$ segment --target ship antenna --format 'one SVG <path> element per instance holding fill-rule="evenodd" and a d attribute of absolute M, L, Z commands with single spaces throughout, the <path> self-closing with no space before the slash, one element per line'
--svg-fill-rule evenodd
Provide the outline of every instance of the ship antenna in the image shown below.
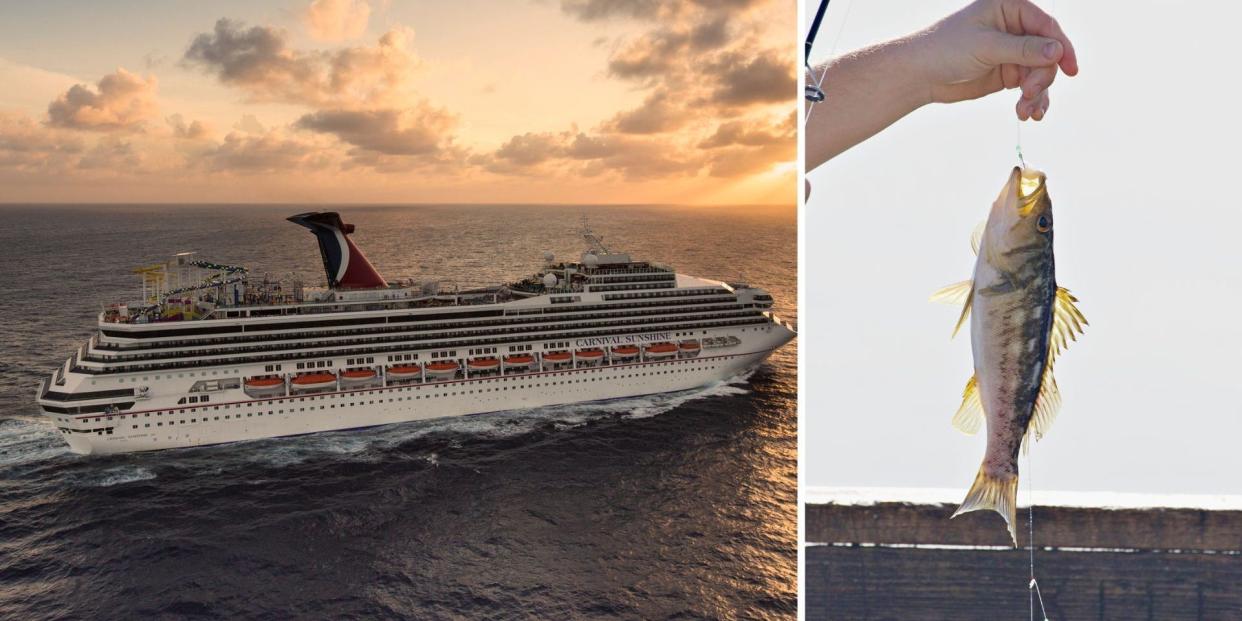
<path fill-rule="evenodd" d="M 603 238 L 592 231 L 589 226 L 587 215 L 583 214 L 581 218 L 581 227 L 580 232 L 588 244 L 592 252 L 598 255 L 603 254 L 612 254 L 603 244 Z"/>

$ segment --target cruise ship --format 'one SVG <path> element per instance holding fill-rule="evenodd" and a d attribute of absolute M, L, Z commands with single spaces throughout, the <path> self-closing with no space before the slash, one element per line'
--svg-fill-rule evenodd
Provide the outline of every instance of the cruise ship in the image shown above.
<path fill-rule="evenodd" d="M 518 282 L 483 288 L 459 288 L 445 282 L 388 282 L 350 239 L 354 229 L 335 212 L 310 212 L 287 218 L 313 232 L 323 260 L 327 287 L 307 287 L 297 278 L 255 277 L 244 267 L 213 263 L 184 252 L 168 262 L 135 270 L 143 284 L 140 299 L 105 306 L 97 318 L 97 332 L 38 387 L 37 402 L 75 454 L 108 454 L 195 446 L 386 425 L 402 422 L 688 390 L 728 378 L 756 365 L 795 336 L 793 327 L 772 313 L 772 295 L 760 288 L 693 277 L 613 251 L 582 222 L 586 249 L 577 262 L 560 262 L 545 254 L 542 269 Z"/>

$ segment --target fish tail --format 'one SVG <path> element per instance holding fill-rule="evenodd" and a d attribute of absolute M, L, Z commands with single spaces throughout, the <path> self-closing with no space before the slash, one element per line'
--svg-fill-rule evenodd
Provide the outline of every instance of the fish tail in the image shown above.
<path fill-rule="evenodd" d="M 1001 478 L 990 475 L 981 467 L 965 499 L 952 517 L 973 511 L 990 509 L 1000 514 L 1005 520 L 1015 547 L 1017 547 L 1015 527 L 1016 523 L 1016 497 L 1018 477 Z"/>

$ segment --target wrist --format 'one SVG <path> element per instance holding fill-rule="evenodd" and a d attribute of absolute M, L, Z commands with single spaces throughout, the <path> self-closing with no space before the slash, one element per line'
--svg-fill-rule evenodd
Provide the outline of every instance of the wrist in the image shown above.
<path fill-rule="evenodd" d="M 934 55 L 926 44 L 928 37 L 927 31 L 919 31 L 890 42 L 895 61 L 891 69 L 898 80 L 905 87 L 899 94 L 907 108 L 912 111 L 937 101 L 931 66 L 935 60 Z"/>

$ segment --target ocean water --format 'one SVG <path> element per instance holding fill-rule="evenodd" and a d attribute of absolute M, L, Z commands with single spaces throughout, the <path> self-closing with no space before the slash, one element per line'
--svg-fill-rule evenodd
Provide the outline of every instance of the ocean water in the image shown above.
<path fill-rule="evenodd" d="M 208 260 L 249 265 L 253 274 L 300 272 L 309 282 L 322 281 L 322 265 L 312 235 L 282 218 L 310 208 L 296 206 L 109 206 L 1 206 L 0 260 L 5 265 L 0 310 L 7 328 L 0 358 L 0 619 L 189 618 L 218 619 L 561 618 L 789 618 L 796 612 L 796 340 L 749 374 L 698 390 L 661 396 L 418 422 L 365 430 L 110 457 L 73 456 L 32 403 L 37 384 L 89 336 L 100 304 L 137 296 L 133 268 L 191 249 Z M 582 213 L 611 248 L 675 266 L 680 272 L 724 280 L 744 279 L 772 291 L 779 315 L 796 321 L 795 217 L 793 208 L 744 207 L 460 206 L 340 206 L 345 221 L 357 224 L 356 241 L 384 276 L 483 284 L 515 279 L 538 269 L 545 251 L 570 259 L 584 248 L 575 230 Z"/>

